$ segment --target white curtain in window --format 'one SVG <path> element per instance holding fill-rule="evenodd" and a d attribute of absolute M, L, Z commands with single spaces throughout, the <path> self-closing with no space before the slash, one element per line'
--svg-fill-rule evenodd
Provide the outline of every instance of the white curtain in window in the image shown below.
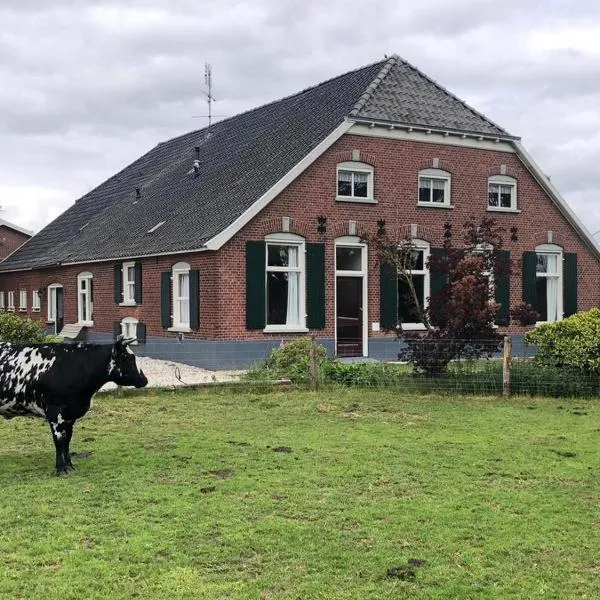
<path fill-rule="evenodd" d="M 558 320 L 558 290 L 557 255 L 547 255 L 547 269 L 546 271 L 548 275 L 547 280 L 547 319 L 552 322 Z"/>
<path fill-rule="evenodd" d="M 179 275 L 179 312 L 180 322 L 185 324 L 189 323 L 189 273 L 184 273 Z"/>
<path fill-rule="evenodd" d="M 286 323 L 288 325 L 297 325 L 299 321 L 299 272 L 287 272 L 288 286 L 287 308 Z M 290 246 L 288 249 L 288 266 L 294 268 L 298 268 L 298 247 Z"/>

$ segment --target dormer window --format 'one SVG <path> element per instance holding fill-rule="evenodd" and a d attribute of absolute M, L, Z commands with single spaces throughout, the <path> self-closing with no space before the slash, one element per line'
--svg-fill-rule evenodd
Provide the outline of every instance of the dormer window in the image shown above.
<path fill-rule="evenodd" d="M 425 206 L 450 207 L 450 193 L 451 175 L 449 172 L 438 169 L 424 169 L 419 172 L 418 193 L 418 205 Z"/>
<path fill-rule="evenodd" d="M 374 201 L 373 194 L 373 167 L 365 163 L 349 161 L 337 164 L 337 200 L 354 201 Z"/>
<path fill-rule="evenodd" d="M 488 211 L 517 211 L 517 181 L 512 177 L 504 175 L 497 175 L 488 178 Z"/>

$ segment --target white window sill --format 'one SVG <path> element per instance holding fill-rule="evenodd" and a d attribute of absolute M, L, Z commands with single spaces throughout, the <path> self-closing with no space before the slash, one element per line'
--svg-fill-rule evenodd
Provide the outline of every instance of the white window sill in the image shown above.
<path fill-rule="evenodd" d="M 185 333 L 189 333 L 193 331 L 189 326 L 174 326 L 169 328 L 166 330 L 172 332 Z"/>
<path fill-rule="evenodd" d="M 19 310 L 19 312 L 27 312 L 27 308 L 20 307 Z"/>
<path fill-rule="evenodd" d="M 15 312 L 15 308 L 13 307 L 8 307 L 7 310 L 7 312 Z"/>
<path fill-rule="evenodd" d="M 425 331 L 426 329 L 425 325 L 422 323 L 405 323 L 401 325 L 403 331 Z"/>
<path fill-rule="evenodd" d="M 49 319 L 45 322 L 48 324 L 53 324 L 55 323 L 55 319 Z"/>
<path fill-rule="evenodd" d="M 349 202 L 354 203 L 373 204 L 377 204 L 377 201 L 373 198 L 349 197 L 341 196 L 336 196 L 335 199 L 336 202 Z"/>
<path fill-rule="evenodd" d="M 486 211 L 493 212 L 516 213 L 515 214 L 521 213 L 521 210 L 510 208 L 492 207 L 488 206 Z"/>
<path fill-rule="evenodd" d="M 134 301 L 125 301 L 120 303 L 119 302 L 119 306 L 126 307 L 137 306 L 137 303 Z"/>
<path fill-rule="evenodd" d="M 76 323 L 79 326 L 89 327 L 93 327 L 94 326 L 94 322 L 92 321 L 80 321 Z"/>
<path fill-rule="evenodd" d="M 309 329 L 305 327 L 299 326 L 292 326 L 272 325 L 268 325 L 263 329 L 263 333 L 308 333 Z"/>
<path fill-rule="evenodd" d="M 32 312 L 36 312 L 37 313 L 41 312 L 41 309 L 39 308 L 34 308 L 33 307 Z"/>
<path fill-rule="evenodd" d="M 420 202 L 418 200 L 417 205 L 419 207 L 425 207 L 443 209 L 453 209 L 455 205 L 442 203 Z"/>

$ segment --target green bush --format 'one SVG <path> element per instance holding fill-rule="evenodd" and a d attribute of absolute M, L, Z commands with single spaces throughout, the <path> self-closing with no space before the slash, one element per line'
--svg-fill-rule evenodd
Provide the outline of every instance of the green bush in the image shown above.
<path fill-rule="evenodd" d="M 0 341 L 6 342 L 23 343 L 32 343 L 48 341 L 48 338 L 44 332 L 40 323 L 27 317 L 24 318 L 15 313 L 9 312 L 2 312 L 0 315 Z"/>
<path fill-rule="evenodd" d="M 281 347 L 273 349 L 267 359 L 259 366 L 249 371 L 248 379 L 267 379 L 288 378 L 297 384 L 307 382 L 309 378 L 311 337 L 305 336 L 284 343 Z M 322 365 L 326 360 L 326 349 L 321 345 L 316 345 L 317 364 Z"/>
<path fill-rule="evenodd" d="M 537 346 L 538 352 L 535 358 L 535 363 L 540 366 L 578 371 L 588 374 L 600 374 L 600 309 L 596 308 L 588 311 L 575 314 L 561 321 L 541 325 L 526 334 L 525 339 L 526 344 Z"/>

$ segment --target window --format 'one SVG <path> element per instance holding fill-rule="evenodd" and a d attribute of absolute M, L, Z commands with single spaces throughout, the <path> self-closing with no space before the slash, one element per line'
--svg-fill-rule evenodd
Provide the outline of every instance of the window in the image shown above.
<path fill-rule="evenodd" d="M 419 172 L 419 186 L 418 205 L 431 206 L 439 206 L 446 207 L 450 206 L 450 186 L 451 178 L 450 173 L 439 169 L 426 169 Z"/>
<path fill-rule="evenodd" d="M 5 293 L 4 291 L 0 291 L 0 310 L 5 310 Z"/>
<path fill-rule="evenodd" d="M 27 291 L 25 290 L 20 290 L 19 295 L 19 311 L 24 312 L 28 311 L 27 310 Z"/>
<path fill-rule="evenodd" d="M 413 284 L 418 301 L 422 309 L 426 308 L 430 293 L 430 274 L 427 265 L 430 253 L 430 248 L 427 242 L 420 240 L 413 240 L 413 244 L 410 273 L 410 277 Z M 398 321 L 401 322 L 404 329 L 420 329 L 424 327 L 418 312 L 416 304 L 407 281 L 398 277 L 397 285 L 398 291 Z"/>
<path fill-rule="evenodd" d="M 369 165 L 358 162 L 345 162 L 337 165 L 337 199 L 342 200 L 369 201 L 373 201 L 373 168 Z"/>
<path fill-rule="evenodd" d="M 41 311 L 41 298 L 39 290 L 35 290 L 33 291 L 32 292 L 32 311 L 37 312 Z"/>
<path fill-rule="evenodd" d="M 135 295 L 135 286 L 136 282 L 135 273 L 135 262 L 131 262 L 127 263 L 124 263 L 122 267 L 123 285 L 123 304 L 136 304 Z"/>
<path fill-rule="evenodd" d="M 190 265 L 182 262 L 174 265 L 172 270 L 173 292 L 173 327 L 186 329 L 190 327 Z"/>
<path fill-rule="evenodd" d="M 124 317 L 121 322 L 121 334 L 126 338 L 137 338 L 137 332 L 138 320 L 132 317 Z M 137 345 L 137 340 L 132 343 Z"/>
<path fill-rule="evenodd" d="M 93 325 L 93 275 L 87 271 L 78 275 L 78 318 L 79 324 L 86 325 Z"/>
<path fill-rule="evenodd" d="M 304 240 L 297 235 L 280 236 L 281 241 L 268 236 L 266 248 L 266 329 L 276 330 L 280 329 L 295 330 L 305 328 L 304 273 L 305 249 Z"/>
<path fill-rule="evenodd" d="M 517 189 L 516 180 L 510 176 L 499 175 L 488 178 L 488 210 L 493 211 L 517 211 Z"/>
<path fill-rule="evenodd" d="M 62 289 L 62 285 L 58 284 L 52 284 L 48 286 L 47 301 L 48 299 L 48 307 L 47 320 L 51 323 L 56 321 L 57 295 L 57 290 Z"/>
<path fill-rule="evenodd" d="M 563 311 L 562 301 L 563 297 L 562 290 L 562 251 L 559 247 L 550 244 L 536 247 L 536 291 L 537 303 L 536 310 L 540 314 L 539 322 L 553 322 L 562 319 Z"/>
<path fill-rule="evenodd" d="M 13 291 L 9 291 L 8 294 L 8 302 L 7 310 L 10 311 L 14 311 L 15 309 L 15 292 Z"/>

